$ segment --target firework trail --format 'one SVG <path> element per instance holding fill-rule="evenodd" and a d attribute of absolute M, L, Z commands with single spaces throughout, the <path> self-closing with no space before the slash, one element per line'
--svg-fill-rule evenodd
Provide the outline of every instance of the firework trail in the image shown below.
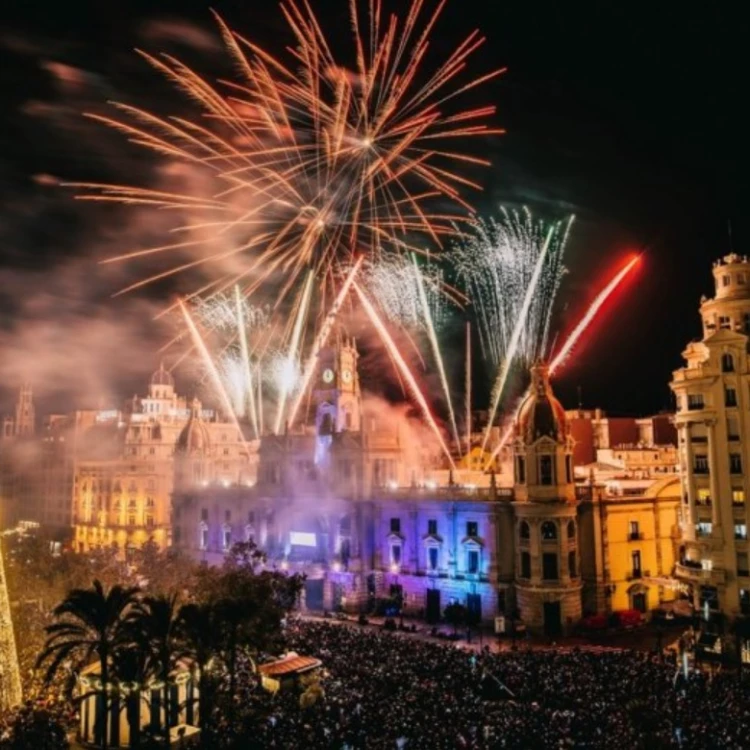
<path fill-rule="evenodd" d="M 455 469 L 455 464 L 448 448 L 426 400 L 409 368 L 384 324 L 380 319 L 373 305 L 358 284 L 354 282 L 354 290 L 361 304 L 386 347 L 391 358 L 393 360 L 421 409 L 425 420 L 435 434 L 439 443 L 447 458 L 452 469 Z"/>
<path fill-rule="evenodd" d="M 526 368 L 546 353 L 553 304 L 565 271 L 562 261 L 574 216 L 550 225 L 535 218 L 525 206 L 520 212 L 502 209 L 500 218 L 476 222 L 474 236 L 464 237 L 457 243 L 452 254 L 457 273 L 464 283 L 476 310 L 480 342 L 484 356 L 497 369 L 505 359 L 541 254 L 546 253 L 539 280 L 519 337 L 516 356 L 519 364 Z"/>
<path fill-rule="evenodd" d="M 234 286 L 235 294 L 236 320 L 237 331 L 240 343 L 240 351 L 242 359 L 244 380 L 247 391 L 243 400 L 243 413 L 245 402 L 249 405 L 250 416 L 255 438 L 259 438 L 259 431 L 257 415 L 257 410 L 255 402 L 255 389 L 253 388 L 251 363 L 247 337 L 247 330 L 244 303 L 239 286 Z"/>
<path fill-rule="evenodd" d="M 228 416 L 232 418 L 238 433 L 239 438 L 249 455 L 249 452 L 231 400 L 224 385 L 220 374 L 211 356 L 203 338 L 184 301 L 179 300 L 178 304 L 189 332 L 193 341 L 193 345 L 198 351 L 210 376 L 216 391 Z"/>
<path fill-rule="evenodd" d="M 640 260 L 640 254 L 630 260 L 626 266 L 618 272 L 597 296 L 584 315 L 566 340 L 558 353 L 553 359 L 549 368 L 550 377 L 563 365 L 575 344 L 582 336 L 606 301 L 633 268 Z M 524 400 L 520 400 L 512 421 L 487 462 L 485 469 L 486 471 L 511 437 L 518 414 L 518 407 Z"/>
<path fill-rule="evenodd" d="M 551 376 L 566 360 L 574 346 L 586 330 L 602 306 L 627 275 L 640 260 L 640 254 L 630 260 L 626 265 L 609 283 L 598 295 L 585 314 L 559 351 L 552 360 L 550 367 Z"/>
<path fill-rule="evenodd" d="M 192 314 L 205 329 L 227 334 L 234 334 L 240 325 L 247 331 L 263 330 L 268 326 L 271 314 L 271 309 L 270 305 L 255 306 L 250 304 L 248 300 L 241 297 L 238 310 L 236 292 L 232 294 L 226 293 L 218 293 L 204 299 L 197 298 L 192 307 Z"/>
<path fill-rule="evenodd" d="M 81 198 L 166 209 L 177 215 L 170 242 L 121 254 L 107 262 L 162 262 L 161 270 L 151 270 L 120 294 L 178 274 L 198 275 L 199 288 L 191 297 L 226 293 L 235 285 L 261 307 L 271 300 L 273 318 L 291 319 L 290 300 L 297 299 L 308 271 L 316 278 L 317 292 L 310 326 L 327 320 L 327 312 L 339 294 L 341 279 L 357 257 L 375 262 L 385 253 L 425 255 L 425 241 L 436 253 L 472 212 L 464 193 L 481 187 L 461 173 L 461 166 L 490 164 L 464 151 L 468 140 L 504 132 L 487 124 L 496 107 L 460 104 L 463 97 L 504 72 L 499 69 L 474 77 L 469 69 L 486 39 L 475 29 L 441 60 L 434 57 L 430 39 L 447 1 L 412 0 L 404 17 L 385 13 L 382 0 L 348 0 L 352 45 L 340 50 L 340 23 L 335 27 L 337 45 L 327 37 L 308 0 L 282 0 L 280 9 L 295 42 L 278 58 L 216 19 L 237 76 L 216 86 L 173 56 L 139 54 L 197 106 L 196 116 L 161 117 L 129 104 L 116 104 L 116 116 L 90 115 L 160 156 L 192 167 L 198 177 L 189 191 L 94 183 L 78 184 Z M 354 69 L 347 69 L 340 60 L 354 60 Z"/>
<path fill-rule="evenodd" d="M 439 331 L 447 316 L 446 305 L 450 297 L 445 285 L 441 269 L 435 264 L 427 263 L 419 267 L 405 256 L 390 253 L 382 255 L 376 262 L 368 262 L 363 269 L 363 285 L 368 291 L 369 295 L 388 321 L 408 330 L 427 331 L 429 325 L 420 289 L 422 286 L 427 302 L 427 309 L 434 328 Z"/>
<path fill-rule="evenodd" d="M 482 443 L 482 451 L 484 451 L 512 364 L 516 358 L 522 334 L 526 328 L 527 318 L 533 302 L 538 297 L 537 292 L 545 263 L 552 233 L 551 227 L 535 265 L 534 270 L 522 302 L 508 346 L 503 363 L 493 387 L 488 423 Z"/>

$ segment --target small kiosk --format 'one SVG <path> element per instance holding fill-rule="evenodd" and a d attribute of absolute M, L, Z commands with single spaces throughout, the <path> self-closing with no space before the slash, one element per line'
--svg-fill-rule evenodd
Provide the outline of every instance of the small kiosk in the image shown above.
<path fill-rule="evenodd" d="M 320 660 L 313 657 L 301 656 L 294 652 L 290 652 L 279 659 L 259 665 L 258 669 L 263 687 L 270 692 L 275 693 L 280 689 L 285 690 L 295 688 L 304 688 L 312 682 L 318 679 L 322 664 Z"/>

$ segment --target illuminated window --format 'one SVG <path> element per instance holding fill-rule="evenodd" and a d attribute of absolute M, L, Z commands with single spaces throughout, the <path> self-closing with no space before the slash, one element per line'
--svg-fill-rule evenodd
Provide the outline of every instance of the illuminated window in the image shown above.
<path fill-rule="evenodd" d="M 231 529 L 226 526 L 223 529 L 223 535 L 222 542 L 224 550 L 228 550 L 231 547 L 232 539 Z"/>
<path fill-rule="evenodd" d="M 207 548 L 208 538 L 208 529 L 205 524 L 201 524 L 199 528 L 199 546 L 201 550 L 205 550 Z"/>
<path fill-rule="evenodd" d="M 742 523 L 743 524 L 734 524 L 734 535 L 735 539 L 746 540 L 747 538 L 747 528 L 746 524 Z"/>
<path fill-rule="evenodd" d="M 712 522 L 700 522 L 696 524 L 696 532 L 698 536 L 709 536 L 712 532 Z"/>
<path fill-rule="evenodd" d="M 710 490 L 706 488 L 699 488 L 697 491 L 697 500 L 698 504 L 703 505 L 710 505 L 711 503 Z"/>
<path fill-rule="evenodd" d="M 743 489 L 732 489 L 732 498 L 733 504 L 738 505 L 744 505 L 745 501 L 745 493 Z"/>

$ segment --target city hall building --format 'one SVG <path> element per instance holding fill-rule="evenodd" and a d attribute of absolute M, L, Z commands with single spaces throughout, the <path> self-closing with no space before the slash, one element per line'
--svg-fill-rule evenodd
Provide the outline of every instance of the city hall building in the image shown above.
<path fill-rule="evenodd" d="M 268 566 L 306 573 L 305 604 L 310 609 L 366 611 L 384 601 L 400 601 L 404 612 L 436 622 L 451 602 L 464 604 L 472 620 L 490 620 L 500 613 L 518 615 L 529 628 L 554 636 L 568 631 L 586 614 L 634 607 L 645 612 L 676 596 L 670 584 L 678 533 L 679 478 L 668 476 L 651 496 L 614 497 L 593 480 L 576 485 L 573 460 L 574 441 L 565 411 L 553 394 L 544 364 L 532 367 L 532 382 L 513 429 L 513 487 L 497 487 L 494 475 L 486 487 L 456 484 L 451 473 L 448 481 L 438 485 L 430 468 L 436 465 L 425 444 L 402 430 L 382 404 L 373 404 L 361 393 L 354 341 L 340 340 L 338 345 L 322 352 L 311 396 L 314 418 L 303 428 L 261 438 L 258 456 L 258 480 L 255 486 L 224 486 L 211 478 L 212 439 L 197 410 L 191 416 L 177 445 L 172 520 L 172 542 L 200 560 L 217 565 L 236 541 L 253 540 L 268 553 Z M 616 547 L 618 561 L 610 559 Z"/>

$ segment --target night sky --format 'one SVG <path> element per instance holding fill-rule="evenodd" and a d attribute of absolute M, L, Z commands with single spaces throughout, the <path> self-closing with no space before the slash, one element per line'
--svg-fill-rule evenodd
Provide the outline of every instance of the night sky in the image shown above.
<path fill-rule="evenodd" d="M 745 252 L 748 240 L 748 129 L 744 111 L 749 69 L 746 47 L 750 23 L 726 2 L 690 7 L 671 3 L 543 3 L 453 0 L 436 31 L 436 44 L 450 46 L 477 25 L 490 40 L 478 61 L 482 70 L 507 64 L 508 74 L 483 90 L 481 100 L 498 104 L 497 123 L 509 132 L 487 144 L 494 167 L 481 175 L 486 191 L 471 198 L 480 214 L 490 214 L 499 203 L 529 205 L 535 213 L 554 219 L 575 211 L 578 220 L 569 247 L 555 327 L 563 333 L 570 329 L 603 282 L 631 251 L 644 251 L 643 262 L 558 379 L 555 389 L 565 405 L 574 406 L 580 385 L 584 406 L 601 406 L 613 414 L 647 413 L 671 406 L 667 384 L 686 343 L 701 333 L 696 309 L 701 295 L 712 293 L 711 262 L 730 250 L 729 219 L 734 249 Z M 159 222 L 136 222 L 121 207 L 95 208 L 77 201 L 57 181 L 148 181 L 158 167 L 153 157 L 81 116 L 82 111 L 103 111 L 108 98 L 158 109 L 166 102 L 189 109 L 132 50 L 170 51 L 208 74 L 226 75 L 230 69 L 208 10 L 212 5 L 232 26 L 272 50 L 286 39 L 276 0 L 77 2 L 5 2 L 0 25 L 0 255 L 3 271 L 0 300 L 1 385 L 12 390 L 32 358 L 51 351 L 50 361 L 34 371 L 38 390 L 73 392 L 85 385 L 125 395 L 152 369 L 167 331 L 150 323 L 156 292 L 109 299 L 130 273 L 96 264 L 126 244 L 139 245 L 159 238 Z M 345 0 L 315 0 L 314 7 L 349 42 Z"/>

